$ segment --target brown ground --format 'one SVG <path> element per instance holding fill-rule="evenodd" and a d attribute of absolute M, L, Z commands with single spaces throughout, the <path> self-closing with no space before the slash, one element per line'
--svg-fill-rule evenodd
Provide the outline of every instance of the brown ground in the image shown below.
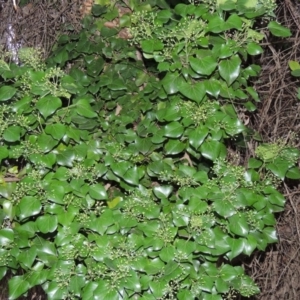
<path fill-rule="evenodd" d="M 276 13 L 278 22 L 290 28 L 293 34 L 291 38 L 285 39 L 275 38 L 269 35 L 264 42 L 265 53 L 253 63 L 263 66 L 260 78 L 254 83 L 262 101 L 255 115 L 250 117 L 249 126 L 258 131 L 266 142 L 282 139 L 293 143 L 296 147 L 300 148 L 300 101 L 296 96 L 298 87 L 300 87 L 300 80 L 291 76 L 288 64 L 289 60 L 300 61 L 300 2 L 296 0 L 279 0 L 279 7 Z M 277 227 L 279 240 L 278 244 L 271 245 L 265 253 L 259 252 L 253 254 L 250 258 L 242 263 L 247 271 L 259 285 L 261 289 L 261 294 L 251 300 L 300 300 L 300 182 L 288 182 L 284 183 L 281 189 L 287 200 L 285 211 L 278 215 L 278 222 Z M 26 299 L 31 300 L 47 300 L 40 288 L 35 288 Z M 7 300 L 7 279 L 0 281 L 0 300 Z M 255 145 L 255 140 L 249 143 L 250 148 L 246 156 L 251 155 Z M 74 18 L 75 24 L 78 18 Z M 298 136 L 293 136 L 293 132 Z"/>
<path fill-rule="evenodd" d="M 300 61 L 300 2 L 296 0 L 279 0 L 280 4 L 276 14 L 277 20 L 283 25 L 290 28 L 293 34 L 288 40 L 284 39 L 268 37 L 264 43 L 265 51 L 263 55 L 257 63 L 263 67 L 259 80 L 255 85 L 262 101 L 258 111 L 250 126 L 259 131 L 265 141 L 273 141 L 281 139 L 291 142 L 293 138 L 293 131 L 296 135 L 293 143 L 295 147 L 300 148 L 300 101 L 296 96 L 300 81 L 290 75 L 288 60 Z M 300 187 L 299 182 L 285 182 L 281 188 L 287 200 L 284 212 L 278 215 L 278 222 L 277 227 L 279 243 L 275 245 L 271 245 L 266 253 L 255 253 L 251 258 L 250 262 L 244 265 L 248 272 L 260 286 L 261 290 L 260 296 L 253 298 L 257 300 L 300 300 Z"/>

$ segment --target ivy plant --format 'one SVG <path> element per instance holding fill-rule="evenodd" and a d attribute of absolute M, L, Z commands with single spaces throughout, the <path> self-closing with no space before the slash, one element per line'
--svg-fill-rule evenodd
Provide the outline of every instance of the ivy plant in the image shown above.
<path fill-rule="evenodd" d="M 291 71 L 291 75 L 295 77 L 300 77 L 300 66 L 299 62 L 295 61 L 290 61 L 288 62 L 289 66 L 289 67 Z M 300 88 L 298 88 L 297 91 L 297 97 L 300 101 Z"/>
<path fill-rule="evenodd" d="M 0 279 L 10 270 L 14 274 L 9 283 L 9 299 L 16 299 L 36 285 L 41 285 L 49 299 L 199 299 L 208 300 L 231 299 L 236 295 L 248 297 L 259 292 L 258 287 L 233 260 L 242 255 L 250 255 L 257 249 L 264 251 L 269 244 L 277 241 L 274 214 L 283 210 L 285 199 L 277 190 L 278 181 L 287 178 L 299 179 L 299 171 L 295 166 L 300 151 L 282 142 L 260 145 L 247 167 L 237 165 L 227 154 L 227 145 L 245 141 L 249 133 L 235 111 L 235 103 L 242 103 L 251 111 L 259 99 L 248 79 L 259 74 L 259 66 L 247 64 L 248 56 L 260 54 L 262 34 L 252 29 L 257 18 L 271 16 L 270 5 L 259 1 L 245 5 L 245 1 L 207 1 L 176 5 L 173 10 L 163 1 L 129 1 L 132 14 L 121 16 L 120 27 L 110 28 L 103 25 L 119 16 L 116 7 L 99 2 L 93 9 L 94 17 L 86 17 L 80 34 L 60 37 L 51 57 L 45 62 L 39 59 L 39 50 L 25 49 L 21 51 L 22 66 L 0 60 L 0 126 L 1 134 L 0 221 Z M 128 26 L 132 39 L 126 40 L 117 37 L 122 21 Z M 143 53 L 144 60 L 137 55 L 137 49 Z"/>

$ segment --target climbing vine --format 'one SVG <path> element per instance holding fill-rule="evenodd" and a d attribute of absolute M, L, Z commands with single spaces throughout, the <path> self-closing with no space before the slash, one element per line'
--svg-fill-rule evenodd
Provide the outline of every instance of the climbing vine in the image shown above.
<path fill-rule="evenodd" d="M 110 4 L 101 1 L 92 8 L 92 15 L 85 17 L 81 34 L 62 35 L 45 63 L 39 57 L 39 50 L 23 49 L 20 55 L 21 67 L 1 59 L 0 116 L 1 146 L 0 210 L 0 278 L 10 269 L 14 274 L 9 283 L 9 299 L 16 299 L 36 285 L 41 285 L 49 299 L 232 299 L 233 295 L 251 296 L 259 293 L 258 287 L 242 268 L 231 263 L 237 257 L 251 254 L 257 249 L 264 251 L 269 243 L 277 242 L 274 213 L 283 211 L 285 199 L 276 189 L 284 178 L 299 179 L 300 173 L 296 165 L 300 152 L 285 141 L 260 145 L 246 167 L 238 165 L 228 156 L 228 144 L 243 148 L 253 132 L 237 117 L 236 106 L 242 105 L 251 112 L 260 99 L 248 80 L 259 75 L 260 66 L 248 63 L 248 57 L 262 53 L 259 43 L 264 35 L 253 27 L 257 18 L 271 18 L 275 4 L 256 1 L 193 1 L 189 4 L 178 4 L 172 9 L 163 1 L 133 1 Z M 275 35 L 287 36 L 286 28 L 271 20 L 268 29 Z M 129 40 L 118 37 L 119 32 L 125 29 Z M 119 15 L 123 4 L 127 13 Z"/>

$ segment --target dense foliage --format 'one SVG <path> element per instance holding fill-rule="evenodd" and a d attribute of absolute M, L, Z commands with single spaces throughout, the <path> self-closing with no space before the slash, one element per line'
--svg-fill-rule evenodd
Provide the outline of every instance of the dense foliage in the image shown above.
<path fill-rule="evenodd" d="M 255 249 L 264 250 L 269 243 L 276 242 L 274 213 L 282 211 L 285 199 L 276 189 L 281 179 L 300 179 L 300 172 L 295 166 L 300 152 L 283 142 L 260 145 L 246 167 L 238 165 L 239 158 L 228 156 L 227 146 L 244 147 L 252 131 L 238 118 L 235 107 L 237 103 L 252 112 L 259 97 L 251 85 L 251 77 L 259 75 L 260 66 L 249 64 L 249 56 L 263 53 L 259 43 L 264 35 L 254 29 L 255 19 L 270 16 L 275 6 L 273 1 L 207 1 L 176 5 L 173 10 L 163 1 L 129 1 L 133 13 L 120 16 L 120 27 L 129 27 L 131 37 L 129 41 L 116 37 L 120 28 L 108 28 L 102 24 L 119 16 L 117 7 L 106 5 L 104 0 L 92 8 L 94 16 L 84 19 L 84 28 L 79 35 L 61 36 L 52 55 L 46 63 L 39 59 L 39 51 L 25 48 L 20 52 L 22 67 L 0 60 L 0 120 L 1 140 L 0 217 L 2 225 L 0 232 L 0 279 L 10 270 L 15 274 L 9 282 L 9 299 L 16 299 L 34 286 L 41 285 L 50 299 L 230 299 L 237 294 L 248 297 L 260 291 L 241 266 L 232 266 L 231 261 L 241 255 L 250 255 Z M 288 36 L 287 30 L 272 20 L 268 26 L 274 35 Z M 137 49 L 142 52 L 145 60 L 140 60 Z"/>

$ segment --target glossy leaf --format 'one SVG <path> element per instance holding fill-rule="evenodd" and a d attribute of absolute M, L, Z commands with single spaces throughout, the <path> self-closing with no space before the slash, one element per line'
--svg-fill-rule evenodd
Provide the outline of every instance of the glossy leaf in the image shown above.
<path fill-rule="evenodd" d="M 176 72 L 174 73 L 168 72 L 161 82 L 167 94 L 171 95 L 177 93 L 179 89 L 178 90 L 178 86 L 182 80 L 180 79 L 180 75 Z"/>
<path fill-rule="evenodd" d="M 222 78 L 226 81 L 229 86 L 236 80 L 240 73 L 241 63 L 240 57 L 236 55 L 234 56 L 233 56 L 229 59 L 222 60 L 219 65 L 219 72 Z"/>
<path fill-rule="evenodd" d="M 46 118 L 53 114 L 54 112 L 62 106 L 62 103 L 60 98 L 48 95 L 40 99 L 36 104 L 36 106 L 37 108 L 44 118 Z"/>
<path fill-rule="evenodd" d="M 238 213 L 229 218 L 229 228 L 231 232 L 237 235 L 244 236 L 245 236 L 248 234 L 249 230 L 249 226 L 247 220 L 244 215 L 241 215 Z"/>
<path fill-rule="evenodd" d="M 284 179 L 288 170 L 291 166 L 291 164 L 287 161 L 279 159 L 275 159 L 274 162 L 270 163 L 267 164 L 266 168 L 272 172 L 273 174 L 277 176 L 282 180 Z"/>
<path fill-rule="evenodd" d="M 300 169 L 298 167 L 294 167 L 290 169 L 289 169 L 285 175 L 288 178 L 293 179 L 297 180 L 295 179 L 300 179 Z"/>
<path fill-rule="evenodd" d="M 4 140 L 6 140 L 8 142 L 15 142 L 20 140 L 22 129 L 20 126 L 10 126 L 4 130 L 3 135 Z"/>
<path fill-rule="evenodd" d="M 210 141 L 206 141 L 201 145 L 200 150 L 201 154 L 206 158 L 213 161 L 217 159 L 219 156 L 220 152 L 222 148 L 222 143 L 212 140 L 208 140 Z"/>
<path fill-rule="evenodd" d="M 142 49 L 144 52 L 149 53 L 153 53 L 154 51 L 158 51 L 163 49 L 163 47 L 164 47 L 162 42 L 158 40 L 154 40 L 154 39 L 152 40 L 146 40 L 141 43 Z"/>
<path fill-rule="evenodd" d="M 207 80 L 203 83 L 205 84 L 206 93 L 216 98 L 219 96 L 220 92 L 220 84 L 218 80 L 210 79 L 211 80 Z"/>
<path fill-rule="evenodd" d="M 13 242 L 14 238 L 14 231 L 12 229 L 4 228 L 6 229 L 1 229 L 0 232 L 0 242 L 3 247 L 8 245 Z"/>
<path fill-rule="evenodd" d="M 242 26 L 243 24 L 242 20 L 237 14 L 233 13 L 234 14 L 230 14 L 229 18 L 226 21 L 226 27 L 227 31 L 229 29 L 233 29 L 233 28 L 238 30 L 242 30 Z"/>
<path fill-rule="evenodd" d="M 247 51 L 249 54 L 255 56 L 253 55 L 258 55 L 263 53 L 263 50 L 260 45 L 259 45 L 255 43 L 251 42 L 252 43 L 247 44 Z"/>
<path fill-rule="evenodd" d="M 217 15 L 213 15 L 212 19 L 211 17 L 208 24 L 208 31 L 215 33 L 219 33 L 223 31 L 224 31 L 225 25 L 224 19 Z"/>
<path fill-rule="evenodd" d="M 244 248 L 244 239 L 241 238 L 237 239 L 232 238 L 228 238 L 227 241 L 230 247 L 230 252 L 229 252 L 225 255 L 231 260 L 236 257 L 243 252 Z"/>
<path fill-rule="evenodd" d="M 268 23 L 268 28 L 273 35 L 279 37 L 289 37 L 293 34 L 291 34 L 290 29 L 287 28 L 274 21 L 272 21 Z"/>
<path fill-rule="evenodd" d="M 9 153 L 7 147 L 3 146 L 0 146 L 0 160 L 1 160 L 8 157 Z"/>
<path fill-rule="evenodd" d="M 92 198 L 98 200 L 106 200 L 108 198 L 107 193 L 104 187 L 100 184 L 95 184 L 89 187 L 89 193 Z"/>
<path fill-rule="evenodd" d="M 36 223 L 37 223 L 37 227 L 39 231 L 45 234 L 54 232 L 57 228 L 58 220 L 57 222 L 57 217 L 52 215 L 46 215 L 38 217 Z"/>
<path fill-rule="evenodd" d="M 133 185 L 137 186 L 139 183 L 139 173 L 138 168 L 139 167 L 135 166 L 126 171 L 127 172 L 123 175 L 123 179 L 128 183 L 132 185 Z"/>
<path fill-rule="evenodd" d="M 198 103 L 201 103 L 205 95 L 206 91 L 205 86 L 202 82 L 197 82 L 199 83 L 192 84 L 188 82 L 181 82 L 179 86 L 179 90 L 181 94 L 182 94 L 189 99 L 194 101 Z"/>
<path fill-rule="evenodd" d="M 29 282 L 26 279 L 25 281 L 25 276 L 14 276 L 14 277 L 10 279 L 8 283 L 9 291 L 9 298 L 7 299 L 11 300 L 18 299 L 18 298 L 29 290 L 30 286 Z"/>
<path fill-rule="evenodd" d="M 185 143 L 181 142 L 177 140 L 169 140 L 165 146 L 164 148 L 167 155 L 175 155 L 180 153 L 183 152 L 186 147 Z"/>
<path fill-rule="evenodd" d="M 207 56 L 202 58 L 198 58 L 190 57 L 189 60 L 190 64 L 194 71 L 195 71 L 199 74 L 204 75 L 211 75 L 214 70 L 215 70 L 217 66 L 217 62 L 215 60 L 212 56 Z"/>
<path fill-rule="evenodd" d="M 65 125 L 61 124 L 50 124 L 52 125 L 48 125 L 45 129 L 45 132 L 50 135 L 55 139 L 60 140 L 65 134 L 67 129 Z"/>
<path fill-rule="evenodd" d="M 0 87 L 0 101 L 5 101 L 9 100 L 15 95 L 17 91 L 16 88 L 15 88 L 11 86 L 4 86 Z"/>
<path fill-rule="evenodd" d="M 31 216 L 37 215 L 41 210 L 42 206 L 40 202 L 37 198 L 29 196 L 27 196 L 22 198 L 18 206 L 19 214 L 20 219 L 24 219 Z"/>
<path fill-rule="evenodd" d="M 78 100 L 76 104 L 76 112 L 80 115 L 87 118 L 93 118 L 97 116 L 97 115 L 91 107 L 91 106 L 88 100 L 83 98 L 83 99 Z"/>
<path fill-rule="evenodd" d="M 156 186 L 158 187 L 154 187 L 153 191 L 156 197 L 157 196 L 159 199 L 164 198 L 168 198 L 172 192 L 173 191 L 173 187 L 171 186 Z"/>
<path fill-rule="evenodd" d="M 164 135 L 167 137 L 172 138 L 178 138 L 183 134 L 184 128 L 179 122 L 171 122 L 164 127 L 165 131 Z"/>

